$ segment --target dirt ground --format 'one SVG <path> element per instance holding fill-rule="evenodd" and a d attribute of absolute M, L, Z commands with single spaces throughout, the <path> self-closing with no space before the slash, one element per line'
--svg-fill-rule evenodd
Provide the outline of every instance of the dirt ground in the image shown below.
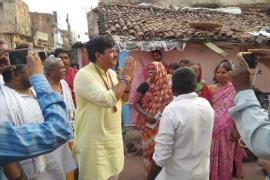
<path fill-rule="evenodd" d="M 143 157 L 141 156 L 127 155 L 125 157 L 125 166 L 123 171 L 120 175 L 119 180 L 144 180 L 143 163 Z M 258 166 L 256 162 L 252 161 L 254 162 L 249 162 L 243 163 L 244 178 L 241 180 L 263 180 L 266 178 L 265 177 L 262 171 L 262 168 Z M 129 128 L 124 138 L 124 140 L 126 144 L 136 144 L 138 148 L 143 148 L 139 145 L 141 145 L 141 138 L 140 134 L 138 130 L 134 128 Z M 233 178 L 232 180 L 237 180 L 237 178 Z"/>
<path fill-rule="evenodd" d="M 125 159 L 125 165 L 124 170 L 120 175 L 119 180 L 144 180 L 143 165 L 143 161 L 142 156 L 126 156 Z M 250 162 L 248 163 L 243 163 L 244 177 L 242 180 L 264 180 L 265 178 L 261 169 L 257 164 L 256 162 Z M 237 178 L 233 178 L 233 180 L 238 180 Z"/>

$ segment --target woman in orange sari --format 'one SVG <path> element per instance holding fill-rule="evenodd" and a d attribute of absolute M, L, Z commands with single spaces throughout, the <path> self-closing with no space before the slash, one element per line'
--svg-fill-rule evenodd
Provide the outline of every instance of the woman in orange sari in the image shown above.
<path fill-rule="evenodd" d="M 163 64 L 159 62 L 151 62 L 147 67 L 148 74 L 148 78 L 146 82 L 144 82 L 138 87 L 135 101 L 134 106 L 138 113 L 136 125 L 140 128 L 142 137 L 143 150 L 145 173 L 145 178 L 149 172 L 151 166 L 152 156 L 153 156 L 155 143 L 154 138 L 158 132 L 159 126 L 158 118 L 155 116 L 163 111 L 165 107 L 170 101 L 172 97 L 172 93 L 167 78 L 167 72 Z M 156 124 L 152 129 L 149 125 L 153 125 Z"/>

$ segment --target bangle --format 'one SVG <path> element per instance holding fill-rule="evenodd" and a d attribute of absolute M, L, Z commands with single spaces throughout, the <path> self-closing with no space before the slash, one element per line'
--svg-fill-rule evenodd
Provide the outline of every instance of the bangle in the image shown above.
<path fill-rule="evenodd" d="M 120 82 L 121 83 L 125 83 L 123 84 L 127 85 L 129 81 L 126 79 L 123 78 L 119 80 Z"/>
<path fill-rule="evenodd" d="M 122 76 L 127 79 L 129 82 L 132 78 L 130 76 L 126 75 Z"/>
<path fill-rule="evenodd" d="M 129 81 L 131 80 L 131 77 L 127 75 L 122 75 L 121 74 L 120 79 L 125 79 Z"/>

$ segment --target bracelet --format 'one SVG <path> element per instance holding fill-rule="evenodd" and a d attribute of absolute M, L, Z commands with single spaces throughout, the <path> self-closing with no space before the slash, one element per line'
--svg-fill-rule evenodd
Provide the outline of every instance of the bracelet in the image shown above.
<path fill-rule="evenodd" d="M 122 75 L 121 74 L 120 79 L 125 79 L 129 81 L 132 79 L 130 76 L 126 75 Z"/>
<path fill-rule="evenodd" d="M 132 78 L 130 76 L 126 75 L 123 76 L 123 77 L 129 80 L 130 82 Z"/>
<path fill-rule="evenodd" d="M 121 83 L 125 83 L 123 84 L 127 85 L 129 81 L 126 79 L 122 78 L 118 81 Z"/>

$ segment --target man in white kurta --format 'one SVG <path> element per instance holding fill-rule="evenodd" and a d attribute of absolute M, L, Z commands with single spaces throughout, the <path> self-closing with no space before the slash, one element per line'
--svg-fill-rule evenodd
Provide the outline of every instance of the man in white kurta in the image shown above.
<path fill-rule="evenodd" d="M 62 78 L 64 78 L 66 73 L 66 69 L 64 64 L 60 58 L 51 57 L 47 59 L 46 59 L 43 65 L 43 67 L 44 73 L 46 77 L 54 91 L 59 92 L 62 96 L 66 105 L 68 118 L 71 122 L 74 118 L 75 112 L 75 106 L 72 97 L 71 89 L 69 88 L 68 83 Z"/>
<path fill-rule="evenodd" d="M 156 180 L 209 180 L 209 162 L 210 148 L 212 136 L 212 131 L 214 119 L 214 111 L 209 102 L 205 99 L 200 97 L 195 93 L 192 84 L 196 84 L 194 72 L 188 68 L 179 68 L 173 77 L 173 90 L 176 95 L 171 103 L 164 110 L 160 123 L 159 132 L 155 139 L 156 144 L 153 159 L 156 164 L 152 166 L 151 173 L 153 173 L 153 166 L 160 167 L 160 172 L 156 178 Z M 147 178 L 152 180 L 154 176 Z"/>

